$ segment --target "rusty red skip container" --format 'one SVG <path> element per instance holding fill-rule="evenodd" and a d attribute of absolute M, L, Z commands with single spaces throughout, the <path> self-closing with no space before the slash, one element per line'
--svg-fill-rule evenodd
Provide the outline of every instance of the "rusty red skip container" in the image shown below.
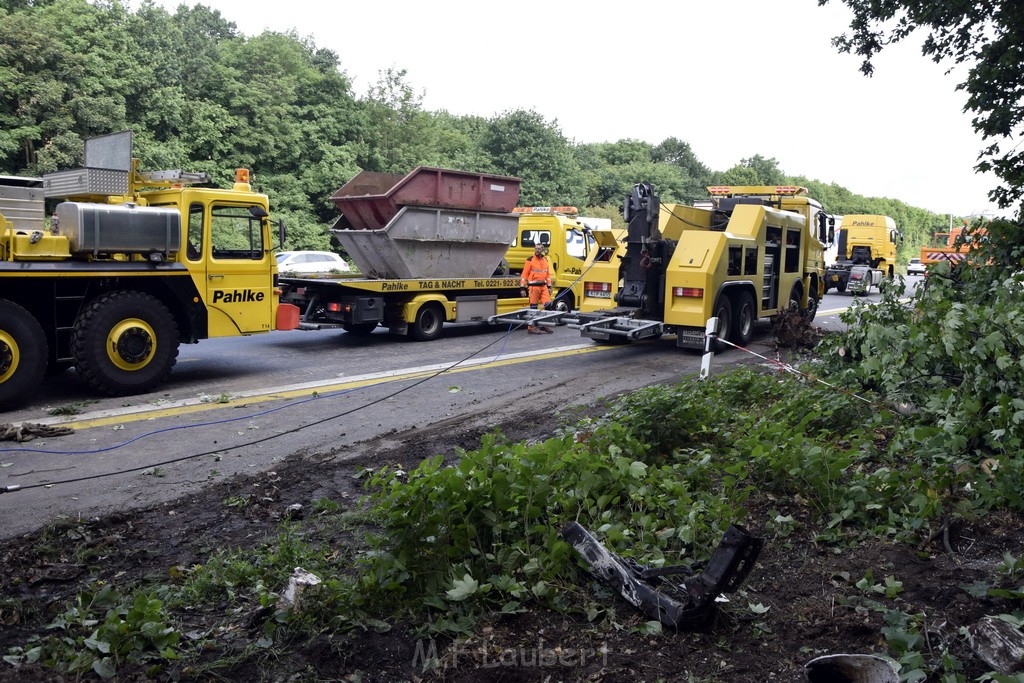
<path fill-rule="evenodd" d="M 418 167 L 405 175 L 380 173 L 365 171 L 359 173 L 332 195 L 331 199 L 344 216 L 347 228 L 375 230 L 384 228 L 403 206 L 419 206 L 489 212 L 510 212 L 519 202 L 521 178 L 475 173 L 429 167 Z"/>

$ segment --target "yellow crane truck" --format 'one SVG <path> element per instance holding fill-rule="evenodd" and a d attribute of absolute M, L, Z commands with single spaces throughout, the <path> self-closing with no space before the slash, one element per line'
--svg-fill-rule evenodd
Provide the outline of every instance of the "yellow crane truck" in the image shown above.
<path fill-rule="evenodd" d="M 834 288 L 841 294 L 849 289 L 853 294 L 869 292 L 872 286 L 878 286 L 883 278 L 894 278 L 895 272 L 897 249 L 901 236 L 892 217 L 880 215 L 858 215 L 844 215 L 838 233 L 838 245 L 836 262 L 826 270 L 825 291 Z"/>
<path fill-rule="evenodd" d="M 678 347 L 703 349 L 707 319 L 719 318 L 719 336 L 741 346 L 750 341 L 756 319 L 772 316 L 790 308 L 813 320 L 824 289 L 824 249 L 834 236 L 834 228 L 819 202 L 807 196 L 807 189 L 794 186 L 710 186 L 711 206 L 704 208 L 675 204 L 662 205 L 650 184 L 637 184 L 625 202 L 623 215 L 629 225 L 624 241 L 617 242 L 595 231 L 600 248 L 584 277 L 584 297 L 578 310 L 565 319 L 584 336 L 600 341 L 621 343 L 675 333 Z"/>
<path fill-rule="evenodd" d="M 48 370 L 73 366 L 89 385 L 112 396 L 146 392 L 166 379 L 177 359 L 179 344 L 215 337 L 258 334 L 297 326 L 298 312 L 291 306 L 279 307 L 274 280 L 277 273 L 267 195 L 252 192 L 247 171 L 239 168 L 231 190 L 194 186 L 209 181 L 205 175 L 178 171 L 140 172 L 138 159 L 131 159 L 131 133 L 127 132 L 86 141 L 86 167 L 45 175 L 38 184 L 19 179 L 0 184 L 0 410 L 25 400 Z M 66 199 L 57 204 L 49 227 L 44 226 L 45 198 Z"/>

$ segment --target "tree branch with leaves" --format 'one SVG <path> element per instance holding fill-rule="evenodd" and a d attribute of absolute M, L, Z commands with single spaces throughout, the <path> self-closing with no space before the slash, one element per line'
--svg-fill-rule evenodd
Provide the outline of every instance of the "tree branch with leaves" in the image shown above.
<path fill-rule="evenodd" d="M 968 66 L 967 76 L 955 87 L 968 95 L 965 111 L 973 112 L 972 125 L 988 145 L 980 151 L 976 171 L 992 172 L 1003 181 L 989 193 L 990 199 L 1003 209 L 1015 207 L 1019 213 L 1024 192 L 1024 149 L 1013 141 L 1024 133 L 1024 4 L 1002 0 L 839 0 L 854 12 L 849 31 L 833 39 L 833 43 L 840 51 L 863 57 L 861 71 L 869 77 L 875 71 L 871 60 L 886 47 L 905 39 L 918 30 L 928 32 L 922 44 L 922 53 L 937 63 L 952 60 L 953 64 Z M 819 5 L 826 5 L 830 0 L 819 0 Z"/>

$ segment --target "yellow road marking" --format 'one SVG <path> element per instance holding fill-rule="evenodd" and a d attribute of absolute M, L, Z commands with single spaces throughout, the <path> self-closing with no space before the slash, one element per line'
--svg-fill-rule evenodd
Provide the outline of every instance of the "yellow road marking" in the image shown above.
<path fill-rule="evenodd" d="M 241 393 L 225 402 L 203 402 L 197 399 L 191 399 L 178 406 L 120 410 L 92 418 L 85 416 L 73 422 L 63 422 L 60 418 L 39 420 L 38 423 L 66 426 L 77 430 L 185 415 L 233 407 L 242 407 L 258 401 L 280 400 L 311 396 L 315 393 L 330 393 L 398 381 L 414 381 L 437 374 L 449 374 L 514 365 L 527 362 L 572 356 L 623 347 L 615 345 L 609 346 L 595 344 L 587 346 L 572 347 L 550 352 L 530 353 L 495 361 L 471 361 L 451 369 L 446 369 L 444 364 L 435 365 L 428 369 L 416 369 L 377 374 L 361 379 L 339 382 L 313 383 L 296 388 L 270 392 L 263 390 Z M 829 315 L 846 311 L 848 307 L 818 311 L 817 315 Z"/>
<path fill-rule="evenodd" d="M 354 389 L 397 381 L 413 381 L 441 374 L 449 374 L 502 367 L 540 360 L 546 360 L 590 353 L 620 347 L 596 345 L 577 347 L 559 351 L 528 354 L 517 357 L 461 365 L 447 370 L 444 364 L 427 369 L 382 373 L 362 379 L 304 386 L 300 388 L 277 391 L 260 391 L 238 395 L 225 402 L 194 402 L 172 407 L 145 409 L 132 411 L 120 411 L 116 414 L 93 418 L 80 419 L 74 422 L 42 421 L 48 424 L 56 424 L 73 428 L 77 430 L 178 416 L 234 407 L 243 407 L 257 401 L 281 400 Z"/>

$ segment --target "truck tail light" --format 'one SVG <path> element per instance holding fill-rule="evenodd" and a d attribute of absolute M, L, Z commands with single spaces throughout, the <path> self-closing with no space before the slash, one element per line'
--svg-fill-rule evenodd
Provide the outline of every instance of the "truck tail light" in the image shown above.
<path fill-rule="evenodd" d="M 672 291 L 674 297 L 685 297 L 702 298 L 704 295 L 704 288 L 699 288 L 674 287 Z"/>
<path fill-rule="evenodd" d="M 326 304 L 326 310 L 330 312 L 338 313 L 339 312 L 347 312 L 351 311 L 351 304 L 344 304 L 336 302 L 330 302 Z"/>
<path fill-rule="evenodd" d="M 605 298 L 610 299 L 612 287 L 610 283 L 604 282 L 584 282 L 584 293 L 586 297 Z"/>

